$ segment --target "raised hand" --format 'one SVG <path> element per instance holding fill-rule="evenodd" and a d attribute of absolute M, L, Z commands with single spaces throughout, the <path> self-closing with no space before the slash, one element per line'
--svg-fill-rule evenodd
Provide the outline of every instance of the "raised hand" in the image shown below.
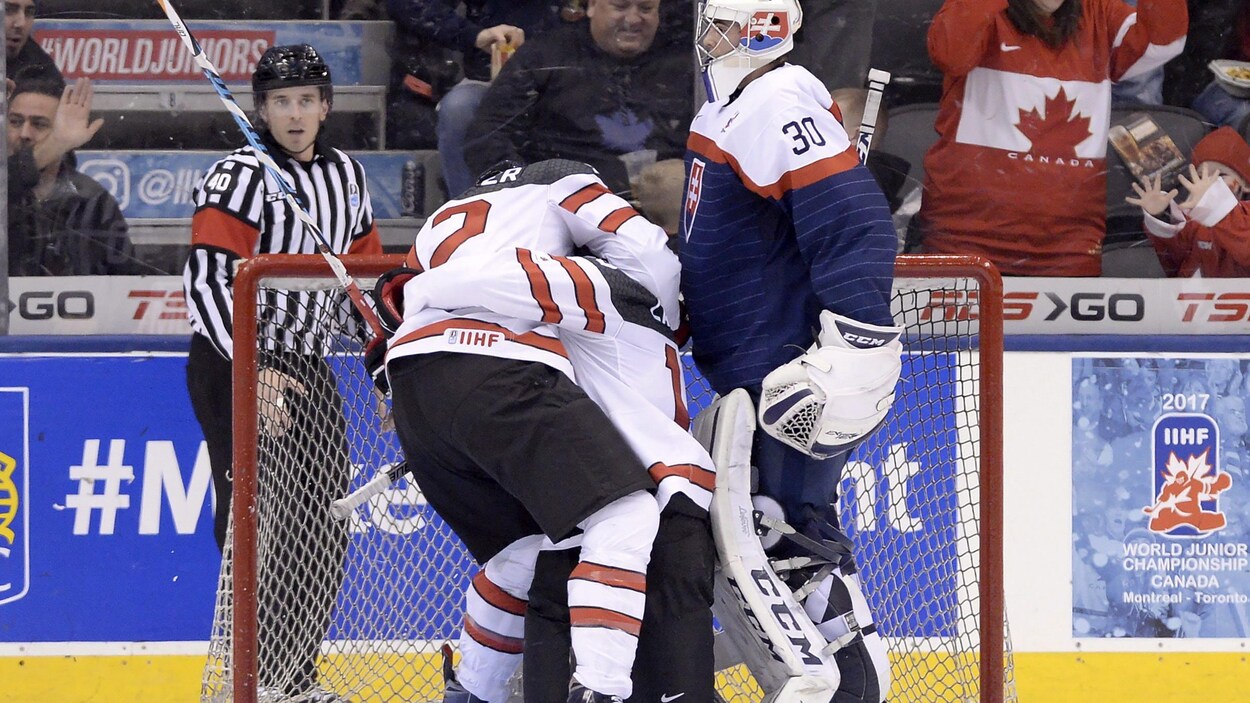
<path fill-rule="evenodd" d="M 1180 180 L 1189 193 L 1187 199 L 1179 204 L 1182 209 L 1189 209 L 1194 208 L 1213 184 L 1221 178 L 1219 172 L 1208 165 L 1203 163 L 1201 171 L 1195 166 L 1191 164 L 1189 171 L 1191 177 L 1187 180 L 1184 175 L 1180 175 Z"/>
<path fill-rule="evenodd" d="M 50 137 L 55 140 L 67 151 L 79 148 L 93 138 L 105 121 L 101 118 L 90 120 L 94 90 L 90 79 L 80 78 L 65 88 L 54 120 Z"/>
<path fill-rule="evenodd" d="M 1178 194 L 1178 190 L 1174 189 L 1164 192 L 1161 187 L 1161 177 L 1156 174 L 1152 182 L 1148 176 L 1142 177 L 1141 184 L 1131 183 L 1132 187 L 1137 197 L 1129 196 L 1125 198 L 1127 203 L 1141 207 L 1143 211 L 1153 216 L 1157 216 L 1164 212 L 1174 200 Z"/>

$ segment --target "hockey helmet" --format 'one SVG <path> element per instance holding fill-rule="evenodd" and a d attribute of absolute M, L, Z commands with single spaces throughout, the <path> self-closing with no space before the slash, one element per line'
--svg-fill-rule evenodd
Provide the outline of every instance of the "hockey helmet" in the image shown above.
<path fill-rule="evenodd" d="M 331 70 L 318 52 L 309 44 L 270 46 L 261 57 L 252 76 L 252 88 L 257 100 L 267 91 L 294 87 L 317 86 L 322 88 L 322 96 L 329 102 L 332 98 Z"/>
<path fill-rule="evenodd" d="M 747 75 L 789 53 L 794 46 L 794 34 L 802 24 L 802 11 L 798 0 L 702 0 L 696 37 L 696 48 L 709 100 L 714 103 L 727 101 L 741 85 Z"/>

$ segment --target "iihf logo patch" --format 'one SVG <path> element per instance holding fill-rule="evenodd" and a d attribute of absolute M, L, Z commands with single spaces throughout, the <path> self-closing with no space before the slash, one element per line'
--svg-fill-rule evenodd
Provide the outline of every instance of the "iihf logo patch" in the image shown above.
<path fill-rule="evenodd" d="M 352 208 L 358 208 L 360 204 L 360 198 L 358 186 L 354 183 L 351 183 L 348 190 L 349 196 L 349 203 Z"/>
<path fill-rule="evenodd" d="M 778 46 L 790 36 L 789 14 L 784 12 L 780 13 L 774 12 L 761 11 L 753 14 L 749 22 L 748 30 L 742 38 L 741 45 L 749 51 L 764 51 Z"/>
<path fill-rule="evenodd" d="M 1174 537 L 1199 538 L 1223 529 L 1226 525 L 1226 518 L 1219 505 L 1219 494 L 1231 487 L 1232 477 L 1219 469 L 1219 432 L 1216 422 L 1208 415 L 1192 413 L 1178 413 L 1161 416 L 1156 422 L 1152 432 L 1153 448 L 1153 487 L 1154 503 L 1142 509 L 1149 517 L 1148 527 L 1153 532 Z"/>
<path fill-rule="evenodd" d="M 691 229 L 692 229 L 700 200 L 702 189 L 702 182 L 706 164 L 698 158 L 693 158 L 688 180 L 684 206 L 685 230 L 687 238 Z"/>

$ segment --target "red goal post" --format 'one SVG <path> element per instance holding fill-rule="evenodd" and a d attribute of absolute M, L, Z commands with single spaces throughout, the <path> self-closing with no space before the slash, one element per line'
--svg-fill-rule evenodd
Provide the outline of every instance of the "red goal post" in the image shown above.
<path fill-rule="evenodd" d="M 337 529 L 299 505 L 326 503 L 367 480 L 378 467 L 401 458 L 395 435 L 380 430 L 368 380 L 359 365 L 359 336 L 321 256 L 260 256 L 241 264 L 235 279 L 235 489 L 230 542 L 224 555 L 202 700 L 256 702 L 259 687 L 303 686 L 308 679 L 353 701 L 440 701 L 443 687 L 437 650 L 455 639 L 463 606 L 460 595 L 473 568 L 460 543 L 405 481 L 369 501 Z M 843 486 L 844 525 L 855 539 L 869 595 L 890 648 L 894 680 L 890 701 L 1015 701 L 1011 647 L 1006 627 L 1002 577 L 1002 283 L 992 265 L 974 257 L 900 256 L 896 268 L 895 315 L 906 330 L 907 372 L 891 420 L 877 437 L 853 456 Z M 275 366 L 310 374 L 308 411 L 278 438 L 261 426 L 260 407 L 269 398 L 260 369 Z M 741 666 L 721 670 L 717 685 L 728 703 L 757 702 L 764 696 Z M 345 265 L 368 295 L 374 278 L 402 262 L 399 256 L 345 257 Z M 284 314 L 333 330 L 322 343 L 293 350 L 281 331 Z M 692 415 L 711 399 L 709 388 L 687 363 Z M 300 351 L 316 363 L 303 367 L 289 359 Z M 317 447 L 310 475 L 306 446 Z"/>

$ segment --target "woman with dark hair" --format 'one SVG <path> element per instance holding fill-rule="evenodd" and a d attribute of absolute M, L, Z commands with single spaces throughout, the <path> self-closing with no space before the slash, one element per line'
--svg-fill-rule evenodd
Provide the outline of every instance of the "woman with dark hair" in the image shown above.
<path fill-rule="evenodd" d="M 936 123 L 939 138 L 925 158 L 926 181 L 921 212 L 922 248 L 925 252 L 985 255 L 1007 275 L 1096 276 L 1101 272 L 1101 243 L 1105 233 L 1106 153 L 1112 82 L 1139 76 L 1164 64 L 1184 48 L 1188 18 L 1185 0 L 1141 0 L 1136 11 L 1121 0 L 946 0 L 928 31 L 930 58 L 944 72 L 944 87 Z"/>

